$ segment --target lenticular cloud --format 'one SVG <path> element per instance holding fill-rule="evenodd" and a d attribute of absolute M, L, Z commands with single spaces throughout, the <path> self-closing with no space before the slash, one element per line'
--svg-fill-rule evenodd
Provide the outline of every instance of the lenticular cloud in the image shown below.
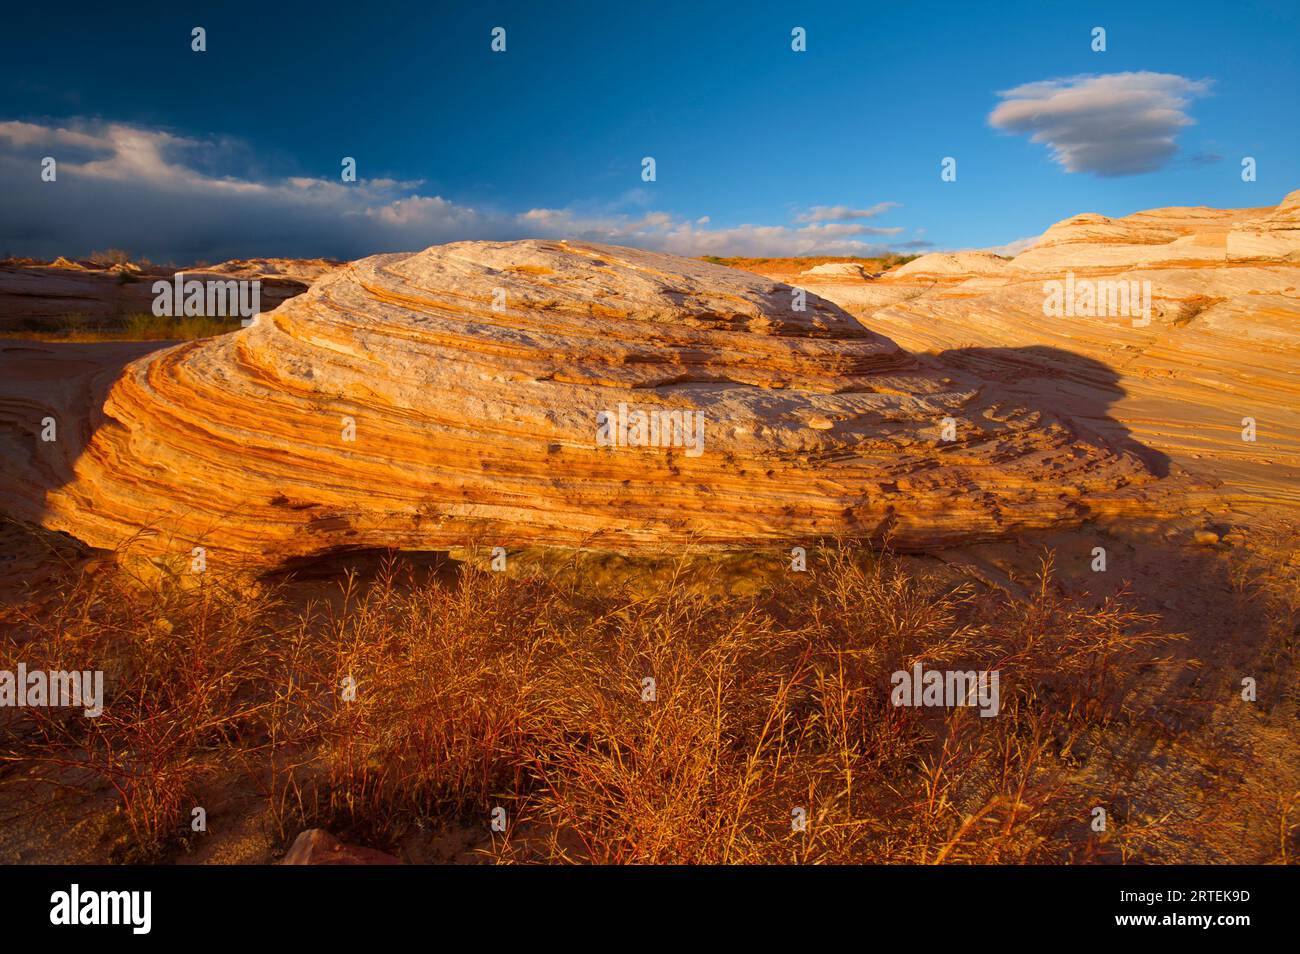
<path fill-rule="evenodd" d="M 1133 175 L 1154 171 L 1164 167 L 1177 152 L 1175 137 L 1182 128 L 1195 122 L 1185 113 L 1192 99 L 1209 92 L 1210 80 L 1192 80 L 1178 75 L 1147 72 L 1131 72 L 1105 75 L 1087 75 L 1031 83 L 998 93 L 1003 100 L 988 117 L 992 127 L 1029 136 L 1033 142 L 1047 143 L 1055 160 L 1069 172 L 1085 172 L 1107 177 Z"/>

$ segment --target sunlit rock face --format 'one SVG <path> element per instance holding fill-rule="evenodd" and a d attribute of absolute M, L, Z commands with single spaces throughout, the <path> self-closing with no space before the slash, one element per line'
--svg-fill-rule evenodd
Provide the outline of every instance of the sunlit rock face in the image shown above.
<path fill-rule="evenodd" d="M 0 352 L 0 366 L 29 369 L 0 396 L 2 451 L 13 464 L 0 487 L 8 510 L 104 548 L 130 544 L 148 553 L 188 554 L 194 546 L 270 563 L 345 547 L 447 548 L 473 543 L 507 547 L 537 544 L 630 551 L 665 550 L 687 544 L 740 548 L 841 534 L 892 535 L 898 547 L 922 548 L 1159 506 L 1161 481 L 1139 454 L 1096 438 L 1043 407 L 1017 405 L 994 384 L 932 359 L 918 359 L 828 301 L 757 275 L 661 254 L 577 242 L 460 243 L 364 259 L 327 275 L 244 330 L 147 354 L 124 365 L 95 352 L 53 388 L 38 369 L 60 363 L 48 346 Z M 41 442 L 40 421 L 58 420 L 60 440 Z"/>
<path fill-rule="evenodd" d="M 976 253 L 926 255 L 873 281 L 803 276 L 799 281 L 914 352 L 948 355 L 955 365 L 1002 384 L 1011 400 L 1049 406 L 1082 426 L 1138 443 L 1221 485 L 1214 508 L 1295 506 L 1300 496 L 1300 190 L 1273 206 L 1226 210 L 1197 207 L 1155 209 L 1116 219 L 1085 213 L 1056 224 L 1014 259 Z M 1053 310 L 1053 293 L 1068 286 L 1086 306 L 1085 292 L 1109 294 L 1125 286 L 1150 308 Z"/>

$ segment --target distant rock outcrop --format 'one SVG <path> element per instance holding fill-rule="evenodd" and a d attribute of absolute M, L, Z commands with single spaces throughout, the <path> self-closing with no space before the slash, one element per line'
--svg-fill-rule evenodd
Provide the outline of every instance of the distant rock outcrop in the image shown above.
<path fill-rule="evenodd" d="M 887 273 L 891 279 L 911 279 L 926 276 L 936 276 L 946 278 L 957 275 L 968 277 L 973 275 L 998 273 L 1005 268 L 1006 261 L 995 254 L 983 251 L 967 251 L 952 253 L 932 253 L 921 256 Z"/>
<path fill-rule="evenodd" d="M 156 280 L 173 281 L 177 270 L 126 263 L 107 265 L 74 261 L 61 257 L 48 264 L 19 258 L 0 262 L 0 331 L 20 327 L 26 319 L 59 318 L 70 315 L 98 317 L 121 316 L 151 312 L 155 296 L 153 285 Z M 213 266 L 197 266 L 181 270 L 187 280 L 238 279 L 260 282 L 261 308 L 268 310 L 303 291 L 320 276 L 341 267 L 341 263 L 322 260 L 258 259 L 246 261 L 232 261 Z"/>
<path fill-rule="evenodd" d="M 118 369 L 89 361 L 54 385 L 40 379 L 41 348 L 0 351 L 0 380 L 18 366 L 27 373 L 0 392 L 0 449 L 8 460 L 0 497 L 9 510 L 104 548 L 125 544 L 188 559 L 193 546 L 272 563 L 342 547 L 449 548 L 475 540 L 491 546 L 558 545 L 628 551 L 809 541 L 826 534 L 893 535 L 897 546 L 922 548 L 1142 509 L 1164 483 L 1134 449 L 1100 442 L 1045 408 L 1009 401 L 1000 387 L 956 368 L 918 359 L 829 302 L 753 274 L 662 254 L 574 242 L 461 243 L 361 260 L 328 275 L 243 330 L 154 352 Z M 58 420 L 60 441 L 41 442 L 41 421 Z"/>
<path fill-rule="evenodd" d="M 862 265 L 855 263 L 822 263 L 800 273 L 805 276 L 844 276 L 861 278 L 866 276 Z"/>

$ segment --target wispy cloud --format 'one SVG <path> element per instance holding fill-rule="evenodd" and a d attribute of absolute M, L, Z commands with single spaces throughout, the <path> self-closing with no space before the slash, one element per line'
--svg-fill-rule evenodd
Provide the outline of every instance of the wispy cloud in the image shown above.
<path fill-rule="evenodd" d="M 906 231 L 902 226 L 878 227 L 835 222 L 805 225 L 798 230 L 800 235 L 831 237 L 840 237 L 854 235 L 870 235 L 877 236 L 898 235 Z"/>
<path fill-rule="evenodd" d="M 663 212 L 651 212 L 639 215 L 584 216 L 565 209 L 535 209 L 518 216 L 519 222 L 539 230 L 540 234 L 651 248 L 689 256 L 706 255 L 772 257 L 818 255 L 843 255 L 870 256 L 888 254 L 893 245 L 863 241 L 860 236 L 898 235 L 906 231 L 901 227 L 883 229 L 851 224 L 832 223 L 800 226 L 745 224 L 732 227 L 710 228 L 708 215 L 691 222 Z"/>
<path fill-rule="evenodd" d="M 59 125 L 0 121 L 0 173 L 8 194 L 0 209 L 0 251 L 44 257 L 83 254 L 95 247 L 116 246 L 158 259 L 185 262 L 259 255 L 357 257 L 384 251 L 412 250 L 452 240 L 564 237 L 658 249 L 685 255 L 874 255 L 891 249 L 875 239 L 902 235 L 904 227 L 874 227 L 857 222 L 897 206 L 886 202 L 870 208 L 818 207 L 795 216 L 793 224 L 713 227 L 708 215 L 688 218 L 622 198 L 615 209 L 593 211 L 590 204 L 519 211 L 480 208 L 422 192 L 423 181 L 373 177 L 353 183 L 308 177 L 270 178 L 249 173 L 233 174 L 248 146 L 229 139 L 189 137 L 165 130 L 82 119 Z M 57 181 L 49 183 L 40 180 L 40 158 L 47 155 L 57 158 Z"/>
<path fill-rule="evenodd" d="M 1030 236 L 1011 241 L 1002 245 L 984 248 L 978 250 L 1009 257 L 1014 257 L 1036 244 L 1041 236 Z"/>
<path fill-rule="evenodd" d="M 846 205 L 824 206 L 815 206 L 795 217 L 796 222 L 829 222 L 873 218 L 892 209 L 901 207 L 898 202 L 881 202 L 864 209 L 855 209 Z"/>
<path fill-rule="evenodd" d="M 1108 177 L 1132 175 L 1154 171 L 1166 165 L 1177 151 L 1175 137 L 1181 129 L 1195 122 L 1186 114 L 1191 100 L 1209 92 L 1210 81 L 1152 72 L 1129 72 L 1103 75 L 1083 75 L 1026 84 L 999 93 L 1003 100 L 987 118 L 991 126 L 1013 133 L 1030 135 L 1031 141 L 1048 145 L 1054 158 L 1068 173 L 1085 172 Z"/>

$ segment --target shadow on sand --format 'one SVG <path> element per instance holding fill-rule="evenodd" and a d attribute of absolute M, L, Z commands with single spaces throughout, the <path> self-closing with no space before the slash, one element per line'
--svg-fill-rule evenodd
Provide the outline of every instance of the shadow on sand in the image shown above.
<path fill-rule="evenodd" d="M 1109 415 L 1110 408 L 1127 394 L 1120 384 L 1120 374 L 1104 363 L 1069 351 L 1046 346 L 1021 347 L 971 347 L 947 350 L 934 357 L 941 366 L 962 371 L 998 385 L 998 391 L 1031 409 L 1046 411 L 1071 422 L 1087 436 L 1137 458 L 1157 477 L 1169 476 L 1171 462 L 1167 455 L 1136 440 L 1126 426 Z"/>

